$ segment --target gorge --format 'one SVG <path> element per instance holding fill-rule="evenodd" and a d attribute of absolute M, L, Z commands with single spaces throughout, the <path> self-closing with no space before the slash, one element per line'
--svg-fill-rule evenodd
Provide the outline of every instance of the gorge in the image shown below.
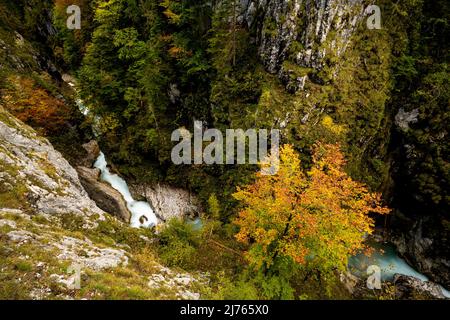
<path fill-rule="evenodd" d="M 243 0 L 239 1 L 137 0 L 48 0 L 36 2 L 0 0 L 0 267 L 3 271 L 0 296 L 55 298 L 123 298 L 288 299 L 416 299 L 449 297 L 450 280 L 449 149 L 448 0 L 379 0 L 381 28 L 368 28 L 368 7 L 375 4 L 365 0 Z M 255 162 L 240 164 L 238 159 L 229 165 L 199 161 L 174 162 L 172 133 L 179 129 L 196 132 L 195 119 L 202 119 L 202 129 L 280 131 L 281 174 L 263 179 Z M 80 260 L 86 268 L 86 289 L 73 293 L 63 286 L 68 261 Z M 365 284 L 367 265 L 380 265 L 384 282 L 380 291 L 370 291 Z M 81 7 L 81 29 L 67 29 L 67 5 Z M 365 256 L 366 245 L 376 249 L 372 257 Z M 355 266 L 357 279 L 344 275 Z M 50 251 L 55 249 L 61 261 L 53 261 Z"/>

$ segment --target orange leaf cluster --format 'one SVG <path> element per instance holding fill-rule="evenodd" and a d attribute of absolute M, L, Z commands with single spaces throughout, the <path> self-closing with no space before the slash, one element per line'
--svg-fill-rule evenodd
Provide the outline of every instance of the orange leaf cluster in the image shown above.
<path fill-rule="evenodd" d="M 381 205 L 381 195 L 370 192 L 364 184 L 352 180 L 344 171 L 345 159 L 338 145 L 323 145 L 319 143 L 314 147 L 313 165 L 310 171 L 304 174 L 299 158 L 291 145 L 285 145 L 280 150 L 280 166 L 277 176 L 258 175 L 255 183 L 238 190 L 234 195 L 244 206 L 235 222 L 240 228 L 240 232 L 236 235 L 238 241 L 250 244 L 248 256 L 251 264 L 258 268 L 270 268 L 276 258 L 280 256 L 290 257 L 297 263 L 314 268 L 333 270 L 344 270 L 347 266 L 348 257 L 365 248 L 364 237 L 374 231 L 374 220 L 370 217 L 369 213 L 386 214 L 391 210 Z"/>
<path fill-rule="evenodd" d="M 21 77 L 12 77 L 8 80 L 13 84 L 10 88 L 3 90 L 2 97 L 5 108 L 22 121 L 38 130 L 44 135 L 50 135 L 59 133 L 66 128 L 71 114 L 71 110 L 63 101 L 56 98 L 51 95 L 44 89 L 37 86 L 32 79 Z"/>

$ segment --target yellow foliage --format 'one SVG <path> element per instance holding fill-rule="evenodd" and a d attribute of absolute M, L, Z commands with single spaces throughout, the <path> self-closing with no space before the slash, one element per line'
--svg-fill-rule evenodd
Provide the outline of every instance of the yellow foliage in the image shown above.
<path fill-rule="evenodd" d="M 344 171 L 345 159 L 338 145 L 323 145 L 319 143 L 315 146 L 312 169 L 306 174 L 303 172 L 298 155 L 290 145 L 283 146 L 280 151 L 280 167 L 277 175 L 270 176 L 258 174 L 255 183 L 239 189 L 233 196 L 242 203 L 243 208 L 235 222 L 241 229 L 236 236 L 238 241 L 251 245 L 247 257 L 249 261 L 256 268 L 270 268 L 276 258 L 280 256 L 290 257 L 297 263 L 321 270 L 345 270 L 348 261 L 348 257 L 365 248 L 364 236 L 373 232 L 374 222 L 369 213 L 386 214 L 390 211 L 381 205 L 381 195 L 369 192 L 366 186 L 351 179 Z"/>
<path fill-rule="evenodd" d="M 168 8 L 162 13 L 168 18 L 170 22 L 174 24 L 178 24 L 181 20 L 181 15 L 179 15 L 175 13 L 171 10 Z"/>
<path fill-rule="evenodd" d="M 346 132 L 346 129 L 341 125 L 335 124 L 333 120 L 330 116 L 326 115 L 322 120 L 322 124 L 325 128 L 329 130 L 333 133 L 337 135 L 340 135 Z"/>
<path fill-rule="evenodd" d="M 185 52 L 184 49 L 179 47 L 173 46 L 168 51 L 169 55 L 173 58 L 179 58 Z"/>

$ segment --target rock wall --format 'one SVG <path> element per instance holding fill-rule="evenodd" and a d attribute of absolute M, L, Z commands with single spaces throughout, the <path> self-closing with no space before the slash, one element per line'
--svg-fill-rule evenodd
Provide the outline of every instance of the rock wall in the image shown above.
<path fill-rule="evenodd" d="M 89 195 L 96 203 L 100 208 L 113 215 L 125 222 L 130 224 L 131 214 L 127 207 L 127 205 L 121 194 L 107 183 L 101 182 L 99 178 L 100 174 L 100 170 L 83 167 L 77 167 L 77 171 L 80 177 L 80 180 L 83 186 Z"/>
<path fill-rule="evenodd" d="M 142 184 L 130 184 L 129 187 L 134 198 L 139 200 L 141 198 L 150 203 L 159 220 L 166 222 L 173 218 L 197 215 L 201 210 L 199 203 L 195 197 L 187 191 L 182 189 L 172 187 L 167 185 L 159 184 L 152 185 Z"/>
<path fill-rule="evenodd" d="M 450 288 L 450 250 L 449 241 L 445 236 L 446 233 L 442 225 L 439 225 L 439 221 L 430 216 L 418 217 L 415 222 L 407 220 L 405 216 L 403 221 L 399 221 L 401 216 L 398 212 L 394 224 L 399 229 L 392 233 L 390 240 L 395 244 L 399 253 L 412 265 L 435 282 L 441 284 L 447 288 Z M 409 231 L 404 231 L 405 227 L 409 227 Z"/>
<path fill-rule="evenodd" d="M 0 200 L 0 207 L 15 206 L 10 209 L 26 209 L 33 213 L 54 215 L 73 214 L 84 217 L 91 216 L 101 220 L 105 213 L 91 200 L 81 184 L 77 172 L 47 140 L 37 135 L 35 131 L 15 118 L 0 106 Z"/>
<path fill-rule="evenodd" d="M 427 296 L 433 299 L 445 299 L 444 295 L 441 288 L 436 284 L 431 282 L 424 282 L 416 278 L 402 275 L 396 274 L 393 282 L 395 286 L 396 290 L 396 298 L 402 300 L 411 299 L 415 298 L 414 294 L 422 296 Z"/>
<path fill-rule="evenodd" d="M 351 37 L 358 24 L 365 15 L 367 1 L 361 0 L 284 0 L 280 1 L 260 0 L 242 0 L 240 22 L 246 24 L 249 29 L 256 30 L 256 38 L 259 56 L 267 71 L 277 74 L 292 92 L 303 88 L 304 84 L 307 79 L 306 75 L 299 75 L 294 72 L 296 68 L 308 68 L 321 69 L 326 59 L 340 57 L 351 43 Z"/>

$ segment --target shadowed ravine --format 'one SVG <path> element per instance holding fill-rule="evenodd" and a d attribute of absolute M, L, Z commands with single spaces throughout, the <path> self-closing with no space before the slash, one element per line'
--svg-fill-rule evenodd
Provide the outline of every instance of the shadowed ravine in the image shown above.
<path fill-rule="evenodd" d="M 158 220 L 148 202 L 134 200 L 125 180 L 118 175 L 110 172 L 106 158 L 102 151 L 93 166 L 101 171 L 101 180 L 109 184 L 122 195 L 131 214 L 130 223 L 132 227 L 138 228 L 142 227 L 147 228 L 158 225 Z M 77 102 L 80 112 L 86 117 L 89 113 L 89 108 L 86 107 L 80 99 Z M 92 129 L 95 133 L 95 128 Z"/>
<path fill-rule="evenodd" d="M 376 244 L 373 245 L 375 252 L 370 256 L 359 254 L 350 258 L 349 267 L 352 273 L 358 276 L 364 276 L 368 266 L 373 265 L 379 266 L 381 270 L 381 281 L 392 281 L 395 274 L 399 274 L 416 278 L 422 281 L 430 281 L 427 277 L 408 265 L 404 259 L 400 258 L 392 246 Z M 101 171 L 101 180 L 108 183 L 115 189 L 121 193 L 132 215 L 130 223 L 132 227 L 138 228 L 142 227 L 146 228 L 158 225 L 158 220 L 149 203 L 142 201 L 137 201 L 133 199 L 128 186 L 125 180 L 116 174 L 112 174 L 109 169 L 105 156 L 102 151 L 94 165 L 94 167 Z M 80 111 L 86 116 L 90 111 L 80 100 L 78 104 Z M 445 297 L 450 298 L 450 292 L 441 286 L 440 287 Z M 202 222 L 198 218 L 194 223 L 197 228 L 202 228 Z"/>
<path fill-rule="evenodd" d="M 129 190 L 127 183 L 121 177 L 116 174 L 112 174 L 109 170 L 106 160 L 105 156 L 102 151 L 101 154 L 93 166 L 101 171 L 101 180 L 108 183 L 115 189 L 120 192 L 127 204 L 127 206 L 131 213 L 132 214 L 130 223 L 132 227 L 136 227 L 137 228 L 141 227 L 148 228 L 154 226 L 158 224 L 157 218 L 149 204 L 147 202 L 134 200 Z"/>

